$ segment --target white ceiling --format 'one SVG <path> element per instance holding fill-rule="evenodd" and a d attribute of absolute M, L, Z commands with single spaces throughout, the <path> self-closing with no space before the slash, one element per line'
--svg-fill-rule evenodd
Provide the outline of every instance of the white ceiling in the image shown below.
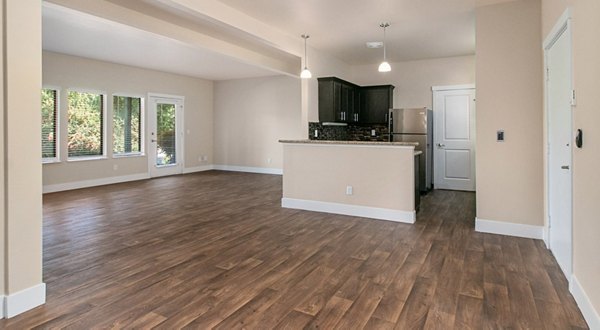
<path fill-rule="evenodd" d="M 251 0 L 211 0 L 244 17 L 251 17 L 291 40 L 297 39 L 301 45 L 300 34 L 310 33 L 309 46 L 340 59 L 352 65 L 373 64 L 381 61 L 384 52 L 380 49 L 368 49 L 364 43 L 370 41 L 382 41 L 383 32 L 379 25 L 383 21 L 391 24 L 387 31 L 388 60 L 392 62 L 473 54 L 475 50 L 475 7 L 514 0 Z M 240 61 L 233 53 L 228 55 L 196 44 L 192 45 L 160 35 L 158 29 L 153 33 L 54 4 L 43 2 L 43 46 L 45 50 L 214 80 L 223 80 L 274 75 L 278 73 Z M 218 22 L 181 8 L 176 0 L 105 0 L 117 5 L 182 26 L 187 29 L 201 33 L 207 33 L 214 38 L 282 60 L 294 61 L 297 56 L 275 46 L 260 36 L 236 30 L 234 22 Z"/>
<path fill-rule="evenodd" d="M 330 54 L 350 64 L 370 64 L 380 62 L 383 55 L 382 49 L 367 49 L 365 43 L 369 41 L 382 41 L 384 31 L 378 26 L 382 22 L 388 22 L 392 25 L 387 29 L 388 57 L 390 61 L 400 61 L 474 54 L 475 50 L 475 6 L 507 1 L 508 0 L 251 0 L 218 0 L 223 3 L 289 34 L 299 36 L 304 33 L 310 34 L 309 44 L 315 48 Z"/>
<path fill-rule="evenodd" d="M 45 3 L 43 7 L 43 49 L 50 51 L 156 70 L 213 80 L 222 80 L 275 75 L 271 71 L 243 63 L 219 53 L 198 47 L 193 47 L 178 41 L 121 24 L 62 7 Z"/>

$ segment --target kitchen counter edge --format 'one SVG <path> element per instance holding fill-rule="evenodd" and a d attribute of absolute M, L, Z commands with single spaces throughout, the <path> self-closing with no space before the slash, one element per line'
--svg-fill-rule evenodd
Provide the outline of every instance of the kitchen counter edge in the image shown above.
<path fill-rule="evenodd" d="M 311 140 L 307 139 L 297 140 L 283 140 L 279 140 L 280 143 L 297 144 L 314 144 L 337 145 L 362 145 L 385 146 L 412 147 L 418 146 L 418 142 L 395 142 L 373 141 L 346 141 L 324 140 Z"/>

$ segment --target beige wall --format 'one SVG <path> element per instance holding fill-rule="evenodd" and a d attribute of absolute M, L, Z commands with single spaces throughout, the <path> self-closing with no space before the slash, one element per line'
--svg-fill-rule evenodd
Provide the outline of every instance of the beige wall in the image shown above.
<path fill-rule="evenodd" d="M 574 274 L 589 298 L 597 314 L 600 313 L 600 285 L 598 285 L 598 276 L 600 272 L 600 259 L 597 253 L 600 249 L 600 241 L 597 236 L 600 231 L 599 215 L 600 211 L 600 190 L 597 186 L 600 182 L 600 154 L 598 153 L 600 141 L 600 93 L 598 93 L 600 72 L 600 46 L 598 35 L 600 28 L 600 2 L 595 0 L 542 0 L 543 37 L 546 37 L 560 16 L 569 5 L 572 10 L 573 63 L 574 86 L 577 96 L 577 104 L 573 109 L 574 130 L 579 128 L 584 131 L 584 145 L 582 149 L 574 148 L 573 153 L 573 252 Z"/>
<path fill-rule="evenodd" d="M 543 73 L 540 0 L 526 0 L 476 8 L 476 68 L 477 102 L 476 126 L 477 132 L 476 184 L 477 196 L 477 217 L 481 219 L 540 226 L 543 226 L 543 89 L 542 85 Z M 496 131 L 501 129 L 505 131 L 505 142 L 501 143 L 496 142 Z"/>
<path fill-rule="evenodd" d="M 215 82 L 214 94 L 215 102 L 214 129 L 215 153 L 215 164 L 220 165 L 240 166 L 282 169 L 282 147 L 278 139 L 296 139 L 304 137 L 301 122 L 301 81 L 297 78 L 279 75 L 271 77 L 234 80 Z"/>
<path fill-rule="evenodd" d="M 3 122 L 2 128 L 3 168 L 2 174 L 3 192 L 2 234 L 1 241 L 3 258 L 2 269 L 2 294 L 12 295 L 22 290 L 31 288 L 42 283 L 42 215 L 41 184 L 42 180 L 40 158 L 41 147 L 39 140 L 40 114 L 39 116 L 41 77 L 41 3 L 35 0 L 15 1 L 4 0 L 2 3 L 4 11 L 2 17 L 4 33 L 2 58 L 4 63 L 3 76 L 2 102 Z M 24 303 L 34 303 L 28 300 Z"/>
<path fill-rule="evenodd" d="M 147 93 L 156 93 L 185 96 L 184 117 L 185 132 L 184 147 L 184 167 L 189 168 L 213 163 L 213 82 L 205 80 L 138 68 L 49 52 L 43 52 L 43 85 L 61 88 L 60 105 L 60 152 L 62 163 L 44 164 L 43 180 L 45 185 L 50 185 L 103 178 L 148 173 L 148 161 L 146 156 L 140 157 L 112 158 L 112 112 L 112 93 L 124 93 L 143 96 L 147 99 Z M 68 162 L 66 145 L 67 133 L 67 88 L 89 89 L 107 93 L 107 147 L 108 159 L 98 160 Z M 202 162 L 198 159 L 203 155 L 208 156 L 208 162 Z M 114 170 L 116 164 L 118 169 Z"/>
<path fill-rule="evenodd" d="M 475 84 L 475 55 L 464 56 L 391 63 L 392 71 L 388 73 L 377 72 L 378 64 L 354 66 L 352 70 L 352 82 L 361 85 L 372 85 L 391 84 L 395 86 L 394 95 L 394 108 L 432 107 L 432 97 L 431 86 L 437 86 L 471 84 Z"/>
<path fill-rule="evenodd" d="M 414 148 L 408 147 L 386 147 L 343 145 L 289 144 L 285 143 L 284 151 L 283 197 L 296 199 L 355 205 L 390 209 L 409 212 L 414 211 Z M 346 189 L 348 185 L 353 186 L 353 195 L 346 195 Z M 390 164 L 394 164 L 394 169 L 390 171 Z"/>

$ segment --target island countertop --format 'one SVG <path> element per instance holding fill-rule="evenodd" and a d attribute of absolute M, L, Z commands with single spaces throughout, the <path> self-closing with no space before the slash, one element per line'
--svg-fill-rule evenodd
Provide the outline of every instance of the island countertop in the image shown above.
<path fill-rule="evenodd" d="M 395 142 L 373 141 L 348 141 L 326 140 L 318 140 L 303 139 L 299 140 L 279 140 L 280 143 L 301 144 L 313 144 L 346 145 L 362 145 L 385 146 L 413 147 L 418 146 L 418 142 Z"/>

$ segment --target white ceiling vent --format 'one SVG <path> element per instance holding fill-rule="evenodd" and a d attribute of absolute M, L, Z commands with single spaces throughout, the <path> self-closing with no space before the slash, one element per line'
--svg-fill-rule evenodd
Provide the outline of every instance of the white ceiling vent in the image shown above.
<path fill-rule="evenodd" d="M 371 49 L 378 48 L 382 48 L 383 46 L 383 42 L 379 41 L 375 41 L 373 42 L 366 42 L 367 49 L 368 48 L 373 48 Z"/>

